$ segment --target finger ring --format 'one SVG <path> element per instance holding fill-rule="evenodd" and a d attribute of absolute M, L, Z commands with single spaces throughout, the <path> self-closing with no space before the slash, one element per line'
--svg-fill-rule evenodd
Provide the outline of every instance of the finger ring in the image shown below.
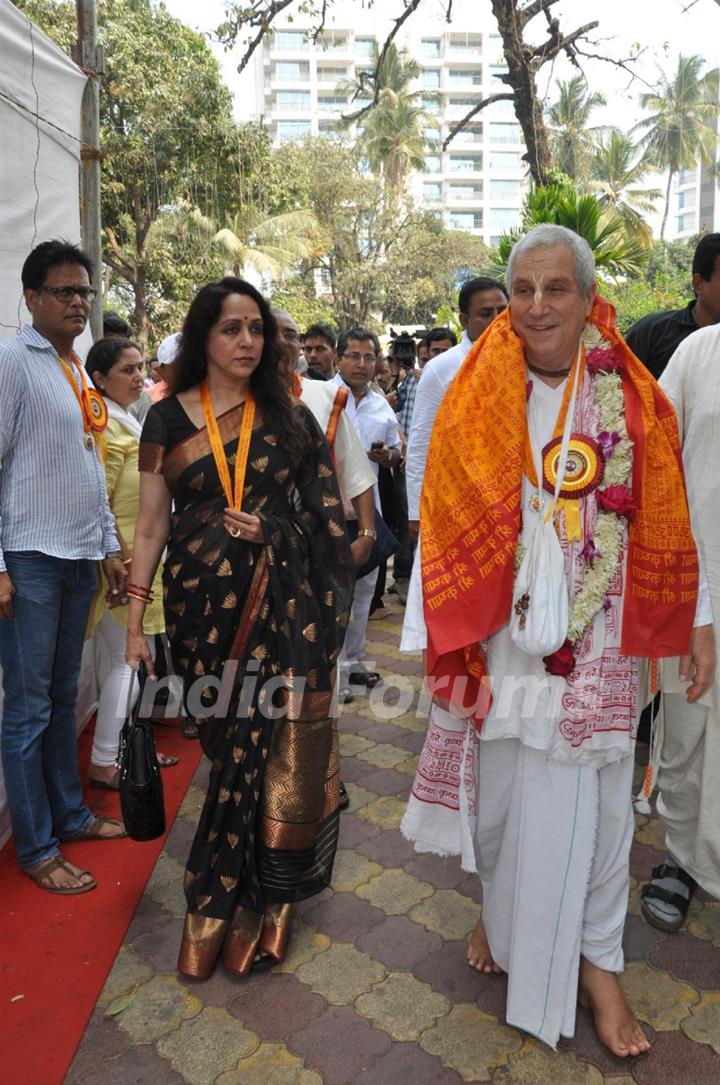
<path fill-rule="evenodd" d="M 126 596 L 122 596 L 121 599 L 121 603 L 123 604 L 127 604 L 128 602 L 128 597 Z"/>
<path fill-rule="evenodd" d="M 241 530 L 239 529 L 229 528 L 228 530 L 232 537 L 236 538 L 240 536 L 241 534 Z"/>

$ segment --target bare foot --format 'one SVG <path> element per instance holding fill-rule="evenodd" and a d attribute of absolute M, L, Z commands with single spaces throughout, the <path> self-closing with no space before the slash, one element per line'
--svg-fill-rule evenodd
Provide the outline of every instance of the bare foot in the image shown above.
<path fill-rule="evenodd" d="M 580 1001 L 593 1012 L 598 1039 L 614 1054 L 620 1057 L 634 1057 L 648 1051 L 651 1045 L 638 1021 L 626 1001 L 615 974 L 599 968 L 581 956 L 580 973 Z"/>
<path fill-rule="evenodd" d="M 493 959 L 482 919 L 479 919 L 469 940 L 467 954 L 469 965 L 476 970 L 488 974 L 500 974 L 502 970 Z"/>

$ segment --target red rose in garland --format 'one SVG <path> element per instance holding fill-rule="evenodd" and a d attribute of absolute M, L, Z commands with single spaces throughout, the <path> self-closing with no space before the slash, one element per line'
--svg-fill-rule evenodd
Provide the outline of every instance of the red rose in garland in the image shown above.
<path fill-rule="evenodd" d="M 613 485 L 597 491 L 597 498 L 599 506 L 604 510 L 624 517 L 630 521 L 634 520 L 639 507 L 633 497 L 632 492 L 626 485 Z"/>
<path fill-rule="evenodd" d="M 543 658 L 546 671 L 551 674 L 566 677 L 575 669 L 576 662 L 573 645 L 567 638 L 562 646 L 553 653 Z"/>

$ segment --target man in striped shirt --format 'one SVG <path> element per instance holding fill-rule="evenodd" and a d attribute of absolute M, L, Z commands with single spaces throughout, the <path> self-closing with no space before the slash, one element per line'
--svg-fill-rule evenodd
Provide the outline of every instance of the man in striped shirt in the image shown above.
<path fill-rule="evenodd" d="M 33 320 L 15 339 L 0 343 L 0 659 L 3 675 L 2 764 L 18 863 L 42 888 L 55 893 L 81 893 L 96 886 L 92 876 L 64 859 L 59 847 L 62 840 L 117 838 L 126 834 L 120 822 L 94 816 L 84 802 L 78 771 L 75 726 L 75 708 L 85 627 L 97 580 L 95 561 L 103 560 L 112 593 L 122 600 L 126 577 L 106 492 L 103 468 L 95 449 L 82 375 L 72 346 L 86 326 L 94 291 L 90 284 L 93 267 L 86 253 L 62 240 L 40 243 L 26 259 L 22 272 L 24 298 Z"/>

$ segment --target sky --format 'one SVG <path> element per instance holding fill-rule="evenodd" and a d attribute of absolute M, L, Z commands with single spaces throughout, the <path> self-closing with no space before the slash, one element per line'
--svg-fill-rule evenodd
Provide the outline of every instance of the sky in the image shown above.
<path fill-rule="evenodd" d="M 604 39 L 597 47 L 587 49 L 621 59 L 641 45 L 643 50 L 636 63 L 636 69 L 647 83 L 655 84 L 661 71 L 671 74 L 680 55 L 701 54 L 710 68 L 720 65 L 720 4 L 712 0 L 633 0 L 560 0 L 551 10 L 560 20 L 561 28 L 567 32 L 597 18 L 600 25 L 591 36 Z M 582 61 L 590 89 L 603 91 L 608 101 L 607 106 L 594 114 L 594 123 L 614 125 L 626 131 L 642 114 L 636 98 L 646 87 L 639 82 L 629 85 L 628 77 L 611 64 L 598 61 Z M 165 0 L 167 9 L 190 26 L 204 32 L 211 32 L 224 18 L 224 0 Z M 230 55 L 216 44 L 212 45 L 222 65 L 225 79 L 235 96 L 237 119 L 246 119 L 254 99 L 253 79 L 248 71 L 239 77 L 236 71 L 241 49 Z M 565 59 L 543 68 L 538 82 L 541 93 L 553 100 L 555 78 L 568 79 L 575 72 Z M 490 11 L 489 0 L 455 0 L 454 11 L 475 13 L 483 7 Z M 375 9 L 395 16 L 403 10 L 399 0 L 379 0 Z M 542 41 L 544 21 L 539 18 L 529 26 L 528 38 Z M 441 0 L 425 0 L 414 19 L 426 8 L 439 14 L 442 7 Z M 363 0 L 342 0 L 345 11 L 348 5 L 364 8 Z"/>

